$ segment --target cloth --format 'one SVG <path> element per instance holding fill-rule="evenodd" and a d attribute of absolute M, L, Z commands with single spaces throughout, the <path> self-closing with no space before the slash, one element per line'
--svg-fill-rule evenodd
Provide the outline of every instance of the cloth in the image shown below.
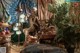
<path fill-rule="evenodd" d="M 22 32 L 20 35 L 20 36 L 17 35 L 15 31 L 14 34 L 11 35 L 11 41 L 14 43 L 19 42 L 17 41 L 24 42 L 25 40 L 25 34 Z M 20 37 L 19 41 L 18 38 L 19 37 Z"/>

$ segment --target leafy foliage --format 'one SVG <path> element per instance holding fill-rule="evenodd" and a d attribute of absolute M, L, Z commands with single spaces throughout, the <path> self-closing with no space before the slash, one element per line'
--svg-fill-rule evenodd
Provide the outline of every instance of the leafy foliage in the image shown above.
<path fill-rule="evenodd" d="M 56 36 L 55 40 L 57 40 L 57 42 L 63 41 L 65 43 L 69 45 L 75 44 L 76 43 L 80 41 L 80 25 L 79 24 L 75 24 L 71 22 L 71 19 L 69 15 L 69 11 L 68 8 L 69 8 L 67 3 L 63 3 L 63 4 L 59 6 L 55 6 L 53 5 L 49 7 L 49 11 L 53 13 L 54 15 L 55 13 L 55 19 L 54 16 L 50 19 L 52 19 L 51 22 L 53 22 L 56 26 L 58 28 L 57 32 L 57 36 Z"/>

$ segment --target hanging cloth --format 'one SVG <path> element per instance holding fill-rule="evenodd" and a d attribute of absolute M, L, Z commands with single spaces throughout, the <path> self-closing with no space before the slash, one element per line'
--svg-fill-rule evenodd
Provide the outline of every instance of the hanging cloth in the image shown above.
<path fill-rule="evenodd" d="M 11 24 L 15 23 L 17 20 L 17 15 L 16 11 L 15 11 L 17 6 L 19 2 L 19 0 L 2 0 L 2 2 L 7 12 L 11 18 L 9 22 Z"/>

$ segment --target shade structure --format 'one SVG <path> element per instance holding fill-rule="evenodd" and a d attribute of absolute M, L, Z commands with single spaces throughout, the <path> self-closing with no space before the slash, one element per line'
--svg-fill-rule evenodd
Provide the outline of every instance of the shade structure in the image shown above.
<path fill-rule="evenodd" d="M 32 44 L 34 45 L 30 45 L 25 48 L 25 49 L 20 52 L 22 53 L 67 53 L 65 51 L 60 48 L 51 46 L 50 45 L 38 44 Z"/>

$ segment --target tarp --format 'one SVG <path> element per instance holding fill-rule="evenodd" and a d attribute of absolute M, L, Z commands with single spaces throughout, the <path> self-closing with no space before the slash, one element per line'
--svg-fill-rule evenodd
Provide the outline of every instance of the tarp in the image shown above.
<path fill-rule="evenodd" d="M 15 10 L 19 2 L 19 0 L 2 0 L 2 2 L 7 12 L 11 18 L 9 22 L 11 24 L 17 21 L 16 15 L 17 17 L 17 15 Z"/>
<path fill-rule="evenodd" d="M 17 22 L 18 18 L 17 20 L 18 16 L 18 12 L 17 14 L 16 9 L 18 6 L 18 5 L 20 2 L 30 8 L 34 8 L 32 7 L 36 6 L 34 1 L 36 0 L 2 0 L 2 2 L 7 12 L 11 18 L 10 17 L 10 21 L 7 21 L 11 24 Z M 25 10 L 25 9 L 24 8 L 24 10 Z"/>

